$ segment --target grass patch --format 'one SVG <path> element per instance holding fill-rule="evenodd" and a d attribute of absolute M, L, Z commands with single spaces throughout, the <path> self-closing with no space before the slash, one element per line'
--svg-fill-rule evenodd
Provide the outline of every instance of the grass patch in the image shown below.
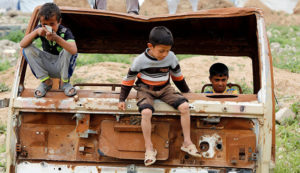
<path fill-rule="evenodd" d="M 176 57 L 177 57 L 179 61 L 184 59 L 189 58 L 196 56 L 198 55 L 184 54 L 177 54 Z"/>
<path fill-rule="evenodd" d="M 272 48 L 273 65 L 278 68 L 285 69 L 295 73 L 300 73 L 300 50 L 299 46 L 300 44 L 300 40 L 299 33 L 300 35 L 300 30 L 299 26 L 289 26 L 291 27 L 283 26 L 268 26 L 268 32 L 272 34 L 269 38 L 270 44 L 275 43 L 273 44 L 280 43 L 279 47 L 275 48 Z"/>
<path fill-rule="evenodd" d="M 253 94 L 253 88 L 248 86 L 248 85 L 245 80 L 245 78 L 242 78 L 242 80 L 238 82 L 235 82 L 241 86 L 243 93 L 244 94 Z"/>
<path fill-rule="evenodd" d="M 0 127 L 0 134 L 5 134 L 6 132 L 6 125 L 1 124 Z"/>
<path fill-rule="evenodd" d="M 77 66 L 81 66 L 86 65 L 93 64 L 101 62 L 116 62 L 120 63 L 131 64 L 133 58 L 137 56 L 133 54 L 80 54 L 77 60 L 76 61 Z"/>
<path fill-rule="evenodd" d="M 10 88 L 4 83 L 0 83 L 0 92 L 5 92 L 10 90 Z M 0 125 L 0 130 L 1 130 L 1 126 Z M 1 131 L 0 132 L 1 134 Z"/>
<path fill-rule="evenodd" d="M 300 158 L 299 160 L 300 152 L 300 126 L 299 128 L 300 122 L 300 102 L 295 102 L 297 103 L 292 104 L 290 108 L 292 111 L 296 113 L 296 118 L 289 118 L 285 119 L 282 125 L 276 125 L 276 162 L 275 173 L 286 173 L 284 172 L 293 173 L 299 173 L 300 167 Z"/>
<path fill-rule="evenodd" d="M 299 116 L 298 114 L 296 119 L 285 119 L 286 123 L 282 123 L 286 125 L 276 125 L 276 162 L 275 173 L 283 173 L 287 172 L 292 173 L 298 173 L 300 169 L 300 158 L 299 160 L 300 152 L 300 135 L 299 130 L 300 132 L 299 125 L 300 121 L 299 120 Z"/>
<path fill-rule="evenodd" d="M 10 63 L 8 62 L 10 61 L 5 60 L 7 61 L 0 62 L 0 71 L 4 71 L 11 67 Z"/>
<path fill-rule="evenodd" d="M 297 115 L 299 115 L 300 113 L 300 102 L 297 102 L 291 105 L 291 110 Z"/>
<path fill-rule="evenodd" d="M 4 39 L 12 41 L 18 43 L 22 40 L 25 34 L 24 31 L 20 30 L 14 30 L 16 31 L 12 31 L 7 35 L 5 36 L 0 38 L 0 40 L 3 40 Z"/>

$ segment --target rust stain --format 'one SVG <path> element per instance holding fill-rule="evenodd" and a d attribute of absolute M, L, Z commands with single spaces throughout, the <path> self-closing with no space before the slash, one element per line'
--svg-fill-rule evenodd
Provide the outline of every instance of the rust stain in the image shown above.
<path fill-rule="evenodd" d="M 97 172 L 100 173 L 101 173 L 102 169 L 98 167 L 97 168 Z"/>
<path fill-rule="evenodd" d="M 79 120 L 76 128 L 76 132 L 79 133 L 83 133 L 89 129 L 90 123 L 90 114 L 85 114 L 83 118 L 84 119 Z"/>

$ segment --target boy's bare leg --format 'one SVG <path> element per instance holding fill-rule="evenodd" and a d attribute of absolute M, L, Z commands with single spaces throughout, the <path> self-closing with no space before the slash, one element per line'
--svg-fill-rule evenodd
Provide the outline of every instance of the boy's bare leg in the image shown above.
<path fill-rule="evenodd" d="M 146 151 L 149 150 L 153 151 L 153 145 L 151 139 L 151 126 L 152 110 L 150 109 L 145 109 L 141 111 L 142 116 L 141 125 L 144 138 L 145 142 L 145 145 Z"/>
<path fill-rule="evenodd" d="M 182 103 L 182 104 L 178 106 L 178 109 L 181 113 L 181 124 L 183 132 L 184 139 L 183 146 L 188 146 L 192 143 L 190 135 L 190 115 L 189 106 L 187 102 L 186 102 Z"/>

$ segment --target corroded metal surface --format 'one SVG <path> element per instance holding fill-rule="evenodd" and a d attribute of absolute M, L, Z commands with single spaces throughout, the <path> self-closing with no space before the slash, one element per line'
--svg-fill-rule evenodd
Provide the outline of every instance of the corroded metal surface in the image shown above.
<path fill-rule="evenodd" d="M 26 89 L 25 95 L 26 97 L 19 97 L 15 100 L 14 107 L 20 109 L 31 111 L 33 110 L 37 111 L 41 111 L 72 112 L 76 113 L 79 109 L 82 112 L 104 113 L 113 114 L 139 114 L 137 106 L 137 100 L 135 99 L 135 92 L 133 92 L 126 103 L 126 111 L 119 111 L 117 107 L 118 101 L 118 94 L 105 93 L 97 94 L 93 94 L 95 91 L 83 91 L 83 95 L 79 90 L 78 99 L 71 98 L 63 96 L 63 92 L 51 92 L 44 98 L 27 97 L 27 91 Z M 217 116 L 242 117 L 240 116 L 249 117 L 261 117 L 263 114 L 263 105 L 257 101 L 255 95 L 238 95 L 234 98 L 209 98 L 208 95 L 202 94 L 190 93 L 185 95 L 189 100 L 190 108 L 192 116 L 214 116 L 214 114 L 222 114 Z M 155 100 L 155 109 L 157 115 L 175 115 L 179 113 L 178 111 L 160 100 Z M 58 97 L 52 97 L 57 93 Z M 88 96 L 93 95 L 93 98 Z"/>
<path fill-rule="evenodd" d="M 130 116 L 122 116 L 118 122 L 115 118 L 110 115 L 90 115 L 91 120 L 89 128 L 100 133 L 91 135 L 87 138 L 82 138 L 77 135 L 76 130 L 76 120 L 72 119 L 73 115 L 69 114 L 41 113 L 22 113 L 23 120 L 19 132 L 20 145 L 22 146 L 22 150 L 28 152 L 27 156 L 19 155 L 17 159 L 24 160 L 51 160 L 96 162 L 105 163 L 109 162 L 116 163 L 128 163 L 143 164 L 143 160 L 144 152 L 144 143 L 142 134 L 140 130 L 133 130 L 140 125 L 130 126 Z M 155 116 L 153 119 L 153 130 L 152 139 L 154 143 L 154 147 L 158 150 L 157 165 L 174 166 L 206 166 L 221 167 L 254 168 L 254 161 L 250 159 L 256 150 L 256 140 L 255 134 L 252 130 L 254 127 L 252 121 L 244 119 L 239 119 L 221 118 L 217 126 L 222 127 L 222 129 L 217 129 L 212 126 L 207 126 L 208 122 L 204 123 L 198 116 L 192 119 L 191 131 L 192 139 L 198 148 L 200 152 L 204 155 L 202 159 L 192 157 L 179 150 L 183 140 L 180 122 L 180 119 L 176 117 L 161 117 Z M 202 144 L 207 141 L 207 151 Z M 208 155 L 208 151 L 213 154 Z"/>

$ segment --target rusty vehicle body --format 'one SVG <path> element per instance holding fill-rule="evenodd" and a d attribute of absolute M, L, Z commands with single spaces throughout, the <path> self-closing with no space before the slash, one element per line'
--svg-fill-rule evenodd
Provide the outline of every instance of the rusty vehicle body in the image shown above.
<path fill-rule="evenodd" d="M 140 115 L 137 108 L 136 92 L 132 90 L 126 102 L 126 111 L 121 111 L 117 108 L 119 93 L 114 90 L 119 84 L 111 84 L 112 91 L 101 91 L 101 84 L 79 84 L 79 86 L 95 86 L 95 90 L 85 89 L 79 89 L 76 97 L 66 97 L 63 92 L 55 90 L 49 91 L 44 98 L 34 98 L 34 88 L 27 88 L 24 83 L 27 64 L 24 57 L 20 57 L 10 101 L 7 144 L 7 173 L 49 172 L 172 172 L 247 173 L 269 173 L 270 164 L 274 158 L 274 93 L 272 60 L 265 28 L 264 20 L 261 10 L 254 8 L 236 8 L 205 10 L 197 12 L 152 17 L 138 16 L 95 10 L 61 7 L 63 25 L 72 29 L 80 53 L 138 54 L 144 51 L 149 32 L 154 26 L 163 25 L 169 28 L 173 32 L 175 45 L 172 49 L 178 54 L 189 54 L 227 56 L 246 56 L 252 60 L 253 80 L 253 94 L 223 95 L 196 93 L 188 93 L 184 95 L 189 99 L 191 117 L 191 136 L 198 149 L 202 153 L 202 158 L 191 157 L 180 151 L 180 147 L 183 140 L 180 123 L 180 115 L 178 111 L 159 100 L 155 100 L 155 112 L 152 119 L 152 139 L 155 147 L 158 151 L 157 161 L 153 166 L 145 167 L 143 163 L 145 149 L 140 123 Z M 39 22 L 37 16 L 39 7 L 33 13 L 26 33 L 31 32 Z"/>

